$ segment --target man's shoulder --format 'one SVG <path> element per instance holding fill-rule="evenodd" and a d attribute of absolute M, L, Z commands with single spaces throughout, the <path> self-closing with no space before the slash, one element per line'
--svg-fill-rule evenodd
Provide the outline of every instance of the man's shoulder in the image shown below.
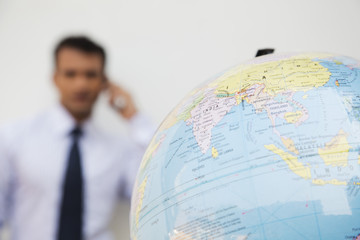
<path fill-rule="evenodd" d="M 0 125 L 0 140 L 3 141 L 17 141 L 18 139 L 22 139 L 23 137 L 27 135 L 31 135 L 31 132 L 35 133 L 37 131 L 42 128 L 46 127 L 49 113 L 50 110 L 44 110 L 32 115 L 17 119 Z"/>

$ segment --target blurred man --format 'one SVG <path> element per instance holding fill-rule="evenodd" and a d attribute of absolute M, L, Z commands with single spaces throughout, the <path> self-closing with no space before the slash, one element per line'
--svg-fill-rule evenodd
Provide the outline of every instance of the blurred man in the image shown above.
<path fill-rule="evenodd" d="M 113 239 L 107 228 L 117 199 L 122 196 L 129 197 L 141 157 L 152 134 L 152 125 L 138 112 L 130 95 L 122 89 L 107 80 L 104 69 L 106 60 L 105 52 L 102 47 L 85 37 L 70 37 L 60 41 L 55 50 L 55 66 L 53 80 L 60 94 L 59 104 L 51 110 L 40 114 L 29 120 L 3 128 L 0 132 L 0 227 L 5 222 L 9 222 L 11 238 L 17 240 L 66 240 L 97 239 L 102 240 Z M 91 118 L 94 105 L 99 95 L 105 88 L 109 92 L 110 103 L 122 117 L 128 120 L 132 137 L 126 138 L 109 136 L 96 127 Z"/>

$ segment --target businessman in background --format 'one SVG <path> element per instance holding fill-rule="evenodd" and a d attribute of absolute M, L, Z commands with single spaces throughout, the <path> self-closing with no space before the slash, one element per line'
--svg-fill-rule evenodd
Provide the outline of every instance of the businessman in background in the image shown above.
<path fill-rule="evenodd" d="M 105 74 L 106 55 L 103 48 L 86 37 L 69 37 L 64 39 L 56 46 L 54 54 L 55 62 L 53 80 L 60 96 L 59 103 L 53 108 L 25 121 L 9 125 L 0 129 L 0 229 L 5 222 L 9 224 L 11 239 L 16 240 L 108 240 L 113 239 L 107 228 L 118 197 L 130 197 L 138 165 L 153 131 L 152 126 L 146 118 L 139 113 L 130 95 L 121 88 L 108 81 Z M 92 120 L 92 111 L 98 96 L 105 88 L 108 93 L 110 103 L 119 114 L 128 121 L 131 136 L 126 138 L 119 136 L 110 136 L 97 127 Z"/>

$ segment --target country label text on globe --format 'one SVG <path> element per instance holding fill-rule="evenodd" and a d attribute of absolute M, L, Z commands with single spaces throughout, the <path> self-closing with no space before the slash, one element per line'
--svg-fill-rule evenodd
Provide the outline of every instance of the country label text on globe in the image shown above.
<path fill-rule="evenodd" d="M 360 240 L 360 62 L 345 56 L 317 53 L 262 56 L 239 65 L 197 88 L 184 98 L 162 123 L 148 147 L 141 164 L 134 189 L 130 217 L 132 240 L 165 239 L 177 240 L 214 239 L 230 240 L 253 239 L 347 239 Z"/>

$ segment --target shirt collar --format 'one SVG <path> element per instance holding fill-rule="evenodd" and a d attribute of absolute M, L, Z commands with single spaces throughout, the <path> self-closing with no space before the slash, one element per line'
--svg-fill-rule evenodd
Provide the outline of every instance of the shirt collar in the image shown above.
<path fill-rule="evenodd" d="M 55 106 L 51 115 L 51 121 L 53 125 L 53 130 L 54 130 L 56 134 L 64 136 L 69 136 L 70 132 L 74 129 L 77 124 L 75 120 L 64 106 L 60 103 Z M 93 119 L 90 117 L 81 124 L 81 128 L 83 132 L 84 136 L 90 133 L 94 130 L 94 126 Z"/>

